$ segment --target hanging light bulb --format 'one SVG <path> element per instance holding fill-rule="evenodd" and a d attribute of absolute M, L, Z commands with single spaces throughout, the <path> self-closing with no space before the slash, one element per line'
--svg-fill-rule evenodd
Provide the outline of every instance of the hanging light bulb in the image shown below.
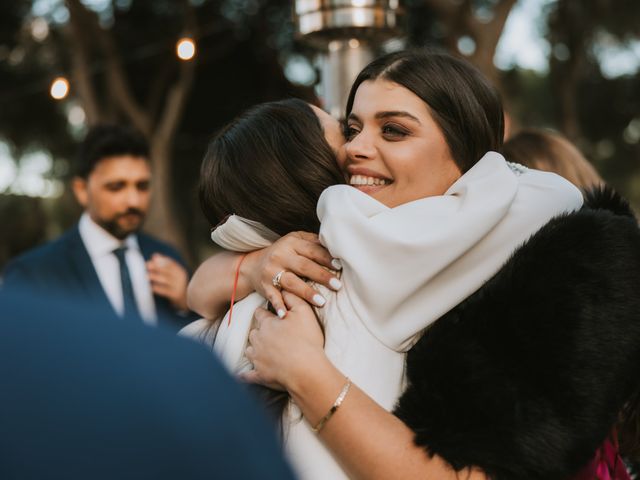
<path fill-rule="evenodd" d="M 35 40 L 39 42 L 43 42 L 48 36 L 50 32 L 48 23 L 44 18 L 40 17 L 36 17 L 31 23 L 31 32 L 32 36 Z"/>
<path fill-rule="evenodd" d="M 187 37 L 183 37 L 177 42 L 176 47 L 176 53 L 179 58 L 184 61 L 188 61 L 192 59 L 195 55 L 196 51 L 196 47 L 195 43 L 192 38 Z"/>
<path fill-rule="evenodd" d="M 56 77 L 52 83 L 50 89 L 50 93 L 51 97 L 57 100 L 61 100 L 67 97 L 70 88 L 68 80 L 64 77 Z"/>

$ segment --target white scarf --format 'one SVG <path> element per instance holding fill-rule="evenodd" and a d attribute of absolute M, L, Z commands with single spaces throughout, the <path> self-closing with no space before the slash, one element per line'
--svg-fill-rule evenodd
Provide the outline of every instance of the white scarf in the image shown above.
<path fill-rule="evenodd" d="M 497 272 L 518 247 L 554 216 L 580 208 L 583 201 L 580 191 L 558 175 L 508 165 L 499 153 L 490 152 L 453 184 L 443 196 L 428 197 L 390 208 L 352 187 L 342 185 L 330 187 L 321 194 L 317 210 L 321 222 L 320 239 L 334 257 L 342 261 L 344 286 L 337 299 L 346 297 L 361 320 L 382 343 L 397 351 L 407 351 L 424 328 L 472 294 Z"/>
<path fill-rule="evenodd" d="M 247 219 L 234 214 L 227 217 L 224 223 L 216 227 L 211 233 L 211 239 L 218 245 L 226 250 L 238 252 L 248 252 L 267 247 L 277 240 L 280 236 L 259 222 Z"/>
<path fill-rule="evenodd" d="M 197 339 L 210 346 L 231 373 L 238 374 L 252 369 L 252 365 L 246 357 L 245 352 L 248 343 L 248 335 L 252 325 L 252 318 L 256 308 L 266 306 L 266 300 L 257 293 L 252 293 L 234 305 L 233 318 L 229 318 L 229 310 L 219 322 L 216 329 L 212 331 L 210 321 L 203 319 L 193 322 L 181 330 L 182 334 Z M 281 237 L 260 223 L 235 215 L 230 215 L 223 224 L 219 225 L 212 231 L 211 238 L 215 243 L 226 250 L 238 252 L 248 252 L 267 247 Z"/>

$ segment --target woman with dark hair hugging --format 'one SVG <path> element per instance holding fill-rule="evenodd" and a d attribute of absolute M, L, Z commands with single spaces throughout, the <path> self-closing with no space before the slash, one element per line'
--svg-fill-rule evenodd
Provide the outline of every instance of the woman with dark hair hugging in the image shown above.
<path fill-rule="evenodd" d="M 202 210 L 214 228 L 211 235 L 213 242 L 231 252 L 249 252 L 264 248 L 288 233 L 301 231 L 318 233 L 320 224 L 315 211 L 319 196 L 327 187 L 346 183 L 346 178 L 335 160 L 341 153 L 344 141 L 340 124 L 323 110 L 297 99 L 290 99 L 257 105 L 244 113 L 219 132 L 211 142 L 202 164 L 199 189 Z M 235 304 L 221 321 L 213 322 L 202 319 L 185 327 L 180 333 L 198 338 L 215 349 L 225 365 L 234 373 L 241 373 L 252 367 L 244 355 L 252 317 L 256 308 L 267 305 L 263 297 L 255 292 Z M 212 283 L 203 273 L 205 268 L 201 267 L 196 281 L 191 286 L 191 299 L 205 318 L 217 318 L 218 315 L 202 309 L 207 306 L 209 289 L 218 287 L 218 283 Z M 199 281 L 203 282 L 203 298 L 193 300 Z"/>
<path fill-rule="evenodd" d="M 400 52 L 375 59 L 356 79 L 347 104 L 346 145 L 335 142 L 325 117 L 324 130 L 350 185 L 333 185 L 322 192 L 318 201 L 319 236 L 289 232 L 275 223 L 289 216 L 280 199 L 291 195 L 290 203 L 319 194 L 294 178 L 310 168 L 307 158 L 295 157 L 278 166 L 257 164 L 246 149 L 270 153 L 272 146 L 254 129 L 231 126 L 214 139 L 202 167 L 201 199 L 213 225 L 233 215 L 212 234 L 222 244 L 275 244 L 245 255 L 227 253 L 212 257 L 197 272 L 189 288 L 190 306 L 208 318 L 215 318 L 230 298 L 242 298 L 254 290 L 269 300 L 277 315 L 263 308 L 256 311 L 253 328 L 237 303 L 221 324 L 223 338 L 238 326 L 248 331 L 246 380 L 288 391 L 292 399 L 283 419 L 286 449 L 301 478 L 439 478 L 564 479 L 587 467 L 590 475 L 619 467 L 606 440 L 621 411 L 633 410 L 640 369 L 640 231 L 627 205 L 611 192 L 602 192 L 587 199 L 561 177 L 507 163 L 499 153 L 503 135 L 502 106 L 494 89 L 466 62 L 438 52 Z M 318 120 L 312 128 L 272 137 L 268 141 L 299 146 L 321 132 Z M 300 278 L 324 285 L 315 290 Z M 342 265 L 340 280 L 333 274 L 338 262 Z M 291 175 L 291 183 L 272 175 Z M 315 305 L 318 317 L 304 299 Z"/>

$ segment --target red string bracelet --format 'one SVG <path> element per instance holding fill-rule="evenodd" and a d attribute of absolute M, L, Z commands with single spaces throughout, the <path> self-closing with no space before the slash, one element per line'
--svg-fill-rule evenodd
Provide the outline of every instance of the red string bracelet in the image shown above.
<path fill-rule="evenodd" d="M 246 254 L 243 254 L 240 258 L 238 262 L 236 267 L 235 276 L 232 289 L 230 309 L 229 310 L 228 326 L 230 326 L 234 306 L 237 287 L 239 276 L 240 271 L 240 267 L 243 261 L 246 257 Z"/>

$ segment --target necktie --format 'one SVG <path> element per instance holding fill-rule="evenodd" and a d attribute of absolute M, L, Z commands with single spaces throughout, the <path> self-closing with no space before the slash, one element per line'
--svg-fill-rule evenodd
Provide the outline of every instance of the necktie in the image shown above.
<path fill-rule="evenodd" d="M 124 318 L 131 318 L 137 320 L 142 320 L 138 309 L 129 272 L 125 259 L 125 253 L 128 248 L 123 246 L 115 249 L 113 252 L 117 258 L 119 263 L 124 307 Z"/>

